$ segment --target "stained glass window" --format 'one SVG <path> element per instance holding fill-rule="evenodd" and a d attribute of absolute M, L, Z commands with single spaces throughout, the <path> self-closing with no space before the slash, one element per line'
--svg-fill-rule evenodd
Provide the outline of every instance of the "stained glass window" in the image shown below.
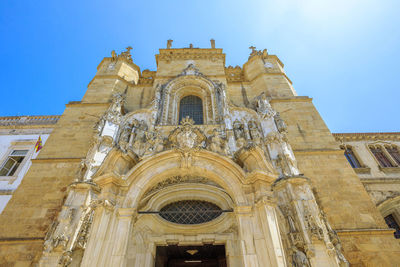
<path fill-rule="evenodd" d="M 394 229 L 396 230 L 394 234 L 394 235 L 396 239 L 400 239 L 400 229 L 399 225 L 392 214 L 390 214 L 384 218 L 386 222 L 386 223 L 389 227 Z"/>
<path fill-rule="evenodd" d="M 216 218 L 221 215 L 223 211 L 216 205 L 212 203 L 204 201 L 194 200 L 185 200 L 172 203 L 167 205 L 160 210 L 159 215 L 166 220 L 172 222 L 180 224 L 198 224 L 207 222 L 212 220 Z"/>
<path fill-rule="evenodd" d="M 184 118 L 188 116 L 189 117 L 193 119 L 195 124 L 203 124 L 203 107 L 201 98 L 191 95 L 189 96 L 183 97 L 180 102 L 179 119 L 179 123 Z"/>
<path fill-rule="evenodd" d="M 390 160 L 388 159 L 383 150 L 379 147 L 370 147 L 371 151 L 375 157 L 378 161 L 381 167 L 394 167 Z"/>
<path fill-rule="evenodd" d="M 350 164 L 353 168 L 360 168 L 361 166 L 361 165 L 355 155 L 352 149 L 347 147 L 346 146 L 344 154 Z"/>

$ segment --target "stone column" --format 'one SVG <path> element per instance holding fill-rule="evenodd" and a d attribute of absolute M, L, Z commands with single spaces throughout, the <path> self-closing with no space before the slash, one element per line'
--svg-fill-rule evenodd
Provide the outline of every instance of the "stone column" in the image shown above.
<path fill-rule="evenodd" d="M 98 266 L 99 256 L 102 253 L 106 253 L 102 249 L 106 240 L 107 228 L 108 230 L 110 220 L 111 220 L 113 213 L 108 211 L 105 207 L 99 206 L 95 212 L 95 217 L 93 221 L 91 232 L 89 238 L 82 261 L 81 266 L 82 267 Z"/>
<path fill-rule="evenodd" d="M 287 266 L 284 254 L 284 249 L 282 243 L 276 211 L 276 204 L 270 200 L 268 198 L 264 197 L 256 203 L 257 212 L 259 213 L 260 222 L 264 236 L 269 257 L 269 263 L 264 263 L 270 266 Z"/>
<path fill-rule="evenodd" d="M 137 210 L 133 208 L 119 208 L 117 211 L 117 218 L 116 227 L 113 236 L 113 245 L 111 259 L 109 266 L 113 266 L 117 267 L 119 266 L 123 266 L 126 259 L 126 254 L 129 238 L 131 231 L 131 227 L 133 219 L 133 216 Z"/>
<path fill-rule="evenodd" d="M 240 241 L 242 255 L 244 264 L 243 266 L 248 267 L 257 267 L 259 266 L 254 243 L 253 228 L 253 224 L 251 216 L 252 216 L 252 206 L 239 206 L 235 208 L 235 214 L 237 218 L 238 224 L 238 229 Z"/>

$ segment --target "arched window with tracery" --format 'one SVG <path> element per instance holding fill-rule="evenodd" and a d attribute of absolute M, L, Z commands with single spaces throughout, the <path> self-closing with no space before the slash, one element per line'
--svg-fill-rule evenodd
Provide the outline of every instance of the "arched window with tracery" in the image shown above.
<path fill-rule="evenodd" d="M 198 97 L 193 95 L 183 97 L 180 101 L 179 112 L 179 123 L 180 123 L 182 119 L 188 116 L 189 117 L 193 119 L 195 124 L 203 124 L 203 108 L 202 99 Z"/>

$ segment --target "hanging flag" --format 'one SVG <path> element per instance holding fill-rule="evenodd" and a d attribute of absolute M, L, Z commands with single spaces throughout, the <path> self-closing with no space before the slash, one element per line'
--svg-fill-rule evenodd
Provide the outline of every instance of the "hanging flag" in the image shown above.
<path fill-rule="evenodd" d="M 35 152 L 38 152 L 41 148 L 42 150 L 42 142 L 41 137 L 40 135 L 36 143 L 35 148 Z"/>

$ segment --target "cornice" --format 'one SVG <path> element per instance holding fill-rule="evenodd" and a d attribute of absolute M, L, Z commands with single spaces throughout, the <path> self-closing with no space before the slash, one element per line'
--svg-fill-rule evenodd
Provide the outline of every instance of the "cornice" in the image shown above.
<path fill-rule="evenodd" d="M 136 70 L 137 70 L 139 74 L 140 72 L 140 67 L 138 66 L 134 63 L 123 57 L 118 57 L 117 61 L 122 61 L 130 65 Z M 97 70 L 99 70 L 101 65 L 102 65 L 104 61 L 113 61 L 113 58 L 109 57 L 104 57 L 97 67 Z"/>
<path fill-rule="evenodd" d="M 80 161 L 84 158 L 78 157 L 76 158 L 40 158 L 32 159 L 30 160 L 34 163 L 45 163 L 62 162 L 82 162 Z"/>
<path fill-rule="evenodd" d="M 291 85 L 292 83 L 292 81 L 290 79 L 285 73 L 281 72 L 263 72 L 259 74 L 250 81 L 253 81 L 257 79 L 262 76 L 266 75 L 267 76 L 283 76 Z"/>
<path fill-rule="evenodd" d="M 89 82 L 88 87 L 97 79 L 116 79 L 130 86 L 135 85 L 135 83 L 131 82 L 129 82 L 121 77 L 117 75 L 106 75 L 102 74 L 104 75 L 98 75 L 94 76 L 94 78 Z"/>
<path fill-rule="evenodd" d="M 53 128 L 54 126 L 58 121 L 61 116 L 59 115 L 46 115 L 42 116 L 18 116 L 0 117 L 0 128 L 45 128 L 50 127 L 48 128 Z"/>
<path fill-rule="evenodd" d="M 342 230 L 337 229 L 335 230 L 339 236 L 348 236 L 367 235 L 393 235 L 395 229 L 340 229 Z"/>
<path fill-rule="evenodd" d="M 294 150 L 292 151 L 296 154 L 338 154 L 342 155 L 343 154 L 343 150 L 339 149 L 305 149 L 303 150 Z"/>
<path fill-rule="evenodd" d="M 223 60 L 223 65 L 225 65 L 225 55 L 226 54 L 222 53 L 222 49 L 210 49 L 190 48 L 182 48 L 178 49 L 159 49 L 159 54 L 156 55 L 156 59 L 157 67 L 160 60 L 167 61 L 177 60 L 200 59 L 219 60 Z"/>
<path fill-rule="evenodd" d="M 82 107 L 93 106 L 109 106 L 110 104 L 110 102 L 105 102 L 95 103 L 83 102 L 78 101 L 74 102 L 71 102 L 65 105 L 67 107 L 77 107 L 84 106 Z"/>
<path fill-rule="evenodd" d="M 383 140 L 387 140 L 400 141 L 400 132 L 378 132 L 376 133 L 334 133 L 332 134 L 336 140 L 340 142 L 361 141 L 370 141 Z"/>
<path fill-rule="evenodd" d="M 275 97 L 270 100 L 270 103 L 281 102 L 310 102 L 314 99 L 307 96 L 294 96 L 290 97 Z"/>

